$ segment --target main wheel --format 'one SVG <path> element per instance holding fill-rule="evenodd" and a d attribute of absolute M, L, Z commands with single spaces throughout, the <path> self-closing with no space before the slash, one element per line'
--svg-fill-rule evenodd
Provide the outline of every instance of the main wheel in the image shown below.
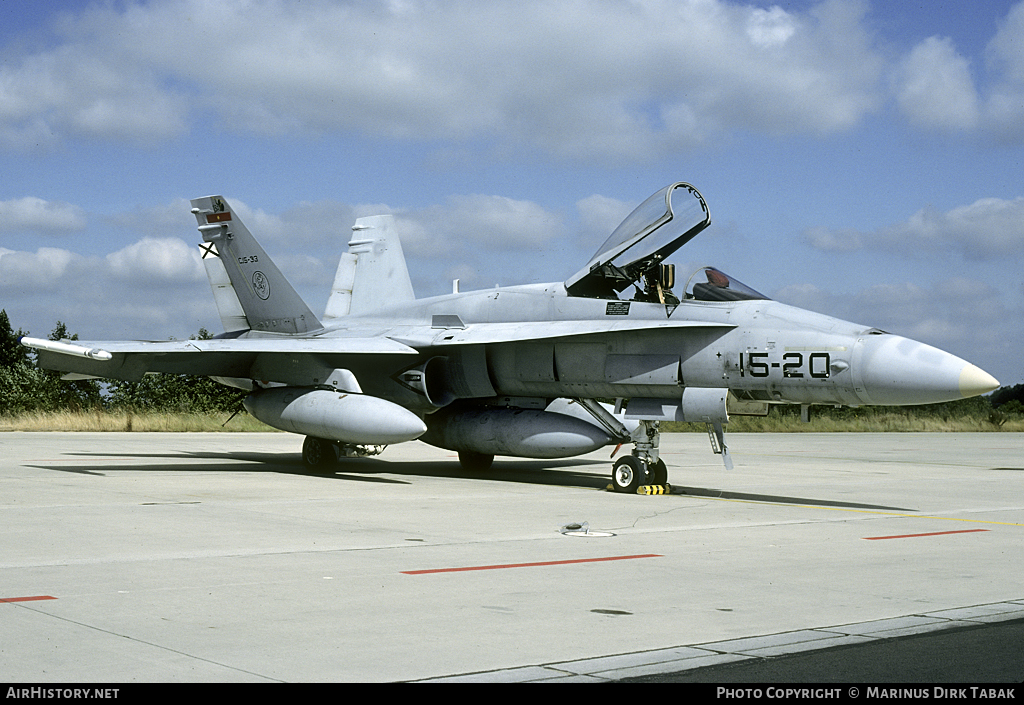
<path fill-rule="evenodd" d="M 615 491 L 626 493 L 636 493 L 638 487 L 646 483 L 648 472 L 646 464 L 641 459 L 631 455 L 620 458 L 614 465 L 612 475 L 612 484 Z"/>
<path fill-rule="evenodd" d="M 664 461 L 659 458 L 659 460 L 651 466 L 649 471 L 652 479 L 652 484 L 659 485 L 664 485 L 668 484 L 668 471 Z"/>
<path fill-rule="evenodd" d="M 494 459 L 494 455 L 474 452 L 470 451 L 460 451 L 458 455 L 460 463 L 463 469 L 472 472 L 484 472 L 490 469 Z"/>
<path fill-rule="evenodd" d="M 305 465 L 314 470 L 324 470 L 338 462 L 340 455 L 340 450 L 336 444 L 328 440 L 307 436 L 304 441 L 302 451 L 302 458 Z"/>

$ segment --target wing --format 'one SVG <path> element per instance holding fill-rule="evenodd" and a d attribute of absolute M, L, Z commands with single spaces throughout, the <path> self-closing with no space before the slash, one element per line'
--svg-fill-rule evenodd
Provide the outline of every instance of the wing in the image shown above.
<path fill-rule="evenodd" d="M 333 370 L 345 367 L 345 361 L 354 356 L 377 355 L 416 355 L 415 349 L 385 337 L 357 338 L 227 339 L 150 342 L 141 341 L 81 342 L 58 342 L 22 337 L 21 344 L 39 351 L 38 363 L 43 368 L 93 377 L 137 381 L 148 373 L 188 374 L 217 377 L 253 378 L 298 385 L 314 385 L 322 382 Z"/>

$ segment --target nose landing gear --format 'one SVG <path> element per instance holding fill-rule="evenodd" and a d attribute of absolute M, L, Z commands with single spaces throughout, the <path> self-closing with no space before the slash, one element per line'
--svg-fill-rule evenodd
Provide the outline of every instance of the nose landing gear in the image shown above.
<path fill-rule="evenodd" d="M 634 445 L 631 455 L 620 458 L 613 464 L 612 477 L 612 489 L 618 492 L 636 493 L 639 487 L 646 485 L 668 485 L 668 468 L 659 456 L 660 420 L 641 420 L 640 424 L 630 437 Z M 724 440 L 724 433 L 721 423 L 706 423 L 713 452 L 722 456 L 726 469 L 731 471 L 733 464 Z"/>
<path fill-rule="evenodd" d="M 612 478 L 612 483 L 614 491 L 636 494 L 639 487 L 646 485 L 667 485 L 668 476 L 666 464 L 660 458 L 652 463 L 649 457 L 645 460 L 635 455 L 628 455 L 617 460 L 613 467 Z"/>
<path fill-rule="evenodd" d="M 665 485 L 669 479 L 666 464 L 659 458 L 660 420 L 643 420 L 630 437 L 634 445 L 631 455 L 622 457 L 615 462 L 612 473 L 612 486 L 615 491 L 635 494 L 641 485 Z"/>

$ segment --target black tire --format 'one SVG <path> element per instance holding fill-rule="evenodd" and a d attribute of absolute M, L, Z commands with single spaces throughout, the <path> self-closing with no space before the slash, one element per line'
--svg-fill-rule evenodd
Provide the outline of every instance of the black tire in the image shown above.
<path fill-rule="evenodd" d="M 494 454 L 487 454 L 468 451 L 460 451 L 458 455 L 460 463 L 463 469 L 472 472 L 480 473 L 485 472 L 491 468 L 494 458 Z"/>
<path fill-rule="evenodd" d="M 668 470 L 663 460 L 660 459 L 650 467 L 649 471 L 652 483 L 656 485 L 664 485 L 668 484 Z"/>
<path fill-rule="evenodd" d="M 302 457 L 304 465 L 313 470 L 325 470 L 336 464 L 340 456 L 340 450 L 336 444 L 328 440 L 307 436 L 304 441 L 302 449 Z"/>
<path fill-rule="evenodd" d="M 648 470 L 645 463 L 634 455 L 621 457 L 613 466 L 612 479 L 613 489 L 618 492 L 635 494 L 638 487 L 647 483 Z"/>

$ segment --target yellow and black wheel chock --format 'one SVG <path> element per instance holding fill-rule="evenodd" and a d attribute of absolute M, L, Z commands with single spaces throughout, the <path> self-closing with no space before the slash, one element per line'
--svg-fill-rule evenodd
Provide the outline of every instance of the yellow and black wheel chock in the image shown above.
<path fill-rule="evenodd" d="M 663 485 L 644 485 L 637 488 L 637 494 L 650 495 L 654 495 L 671 494 L 671 486 L 667 483 Z"/>

